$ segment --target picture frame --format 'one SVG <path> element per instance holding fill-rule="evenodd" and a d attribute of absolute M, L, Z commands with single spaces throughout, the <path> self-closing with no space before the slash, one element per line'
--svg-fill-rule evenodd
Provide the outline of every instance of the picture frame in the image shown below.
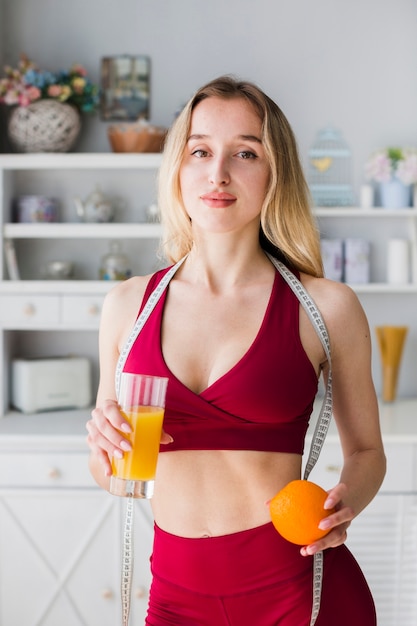
<path fill-rule="evenodd" d="M 118 55 L 109 57 L 103 57 L 101 61 L 101 94 L 100 107 L 102 121 L 135 121 L 139 119 L 149 120 L 150 114 L 150 58 L 145 55 Z"/>

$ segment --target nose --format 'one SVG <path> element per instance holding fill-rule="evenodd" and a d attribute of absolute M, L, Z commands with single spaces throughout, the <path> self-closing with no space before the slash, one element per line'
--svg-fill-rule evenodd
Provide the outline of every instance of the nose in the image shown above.
<path fill-rule="evenodd" d="M 222 157 L 212 158 L 211 164 L 211 168 L 209 174 L 209 182 L 214 185 L 227 185 L 230 181 L 230 175 L 229 170 L 226 159 Z"/>

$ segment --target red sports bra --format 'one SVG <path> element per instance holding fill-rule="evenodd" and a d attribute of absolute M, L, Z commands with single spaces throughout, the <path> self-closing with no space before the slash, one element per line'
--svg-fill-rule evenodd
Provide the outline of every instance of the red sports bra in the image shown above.
<path fill-rule="evenodd" d="M 303 454 L 304 440 L 318 386 L 318 379 L 313 367 L 304 350 L 299 337 L 299 301 L 280 274 L 276 272 L 270 299 L 260 328 L 256 337 L 246 353 L 229 371 L 198 395 L 189 389 L 169 370 L 164 360 L 161 343 L 161 325 L 167 289 L 162 295 L 143 327 L 131 346 L 123 367 L 124 371 L 169 377 L 164 423 L 164 430 L 174 438 L 173 443 L 161 446 L 160 451 L 219 449 L 285 452 Z M 148 298 L 169 268 L 155 273 L 149 281 L 139 314 Z"/>

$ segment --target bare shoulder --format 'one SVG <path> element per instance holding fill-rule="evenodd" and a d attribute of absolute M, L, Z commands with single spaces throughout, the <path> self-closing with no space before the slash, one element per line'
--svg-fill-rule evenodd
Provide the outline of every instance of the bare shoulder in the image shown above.
<path fill-rule="evenodd" d="M 105 296 L 102 312 L 101 323 L 102 328 L 116 336 L 118 343 L 124 341 L 126 336 L 133 326 L 137 317 L 145 292 L 148 283 L 151 276 L 135 276 L 114 286 Z"/>
<path fill-rule="evenodd" d="M 302 273 L 301 278 L 302 283 L 316 304 L 323 317 L 331 337 L 348 341 L 353 337 L 358 334 L 369 337 L 369 331 L 368 322 L 362 306 L 357 296 L 350 286 L 345 284 L 323 278 L 316 278 Z"/>
<path fill-rule="evenodd" d="M 151 276 L 135 276 L 129 279 L 120 282 L 111 289 L 105 296 L 105 308 L 122 308 L 128 306 L 130 302 L 134 302 L 138 303 L 138 298 L 140 304 Z"/>
<path fill-rule="evenodd" d="M 360 303 L 353 289 L 344 283 L 334 281 L 324 278 L 318 278 L 305 274 L 301 274 L 301 280 L 303 285 L 312 297 L 320 309 L 324 314 L 327 310 L 330 315 L 333 309 L 340 314 L 346 307 L 350 308 L 361 307 Z"/>

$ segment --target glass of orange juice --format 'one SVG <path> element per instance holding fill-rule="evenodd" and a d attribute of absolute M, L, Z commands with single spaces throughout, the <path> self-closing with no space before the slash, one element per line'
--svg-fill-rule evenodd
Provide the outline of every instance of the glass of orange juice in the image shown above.
<path fill-rule="evenodd" d="M 132 427 L 132 433 L 123 436 L 129 439 L 133 450 L 124 453 L 122 459 L 112 457 L 112 468 L 113 472 L 110 483 L 110 493 L 121 496 L 132 496 L 138 498 L 152 498 L 164 415 L 165 401 L 168 378 L 122 372 L 120 379 L 120 387 L 118 397 L 119 407 L 123 415 Z"/>

